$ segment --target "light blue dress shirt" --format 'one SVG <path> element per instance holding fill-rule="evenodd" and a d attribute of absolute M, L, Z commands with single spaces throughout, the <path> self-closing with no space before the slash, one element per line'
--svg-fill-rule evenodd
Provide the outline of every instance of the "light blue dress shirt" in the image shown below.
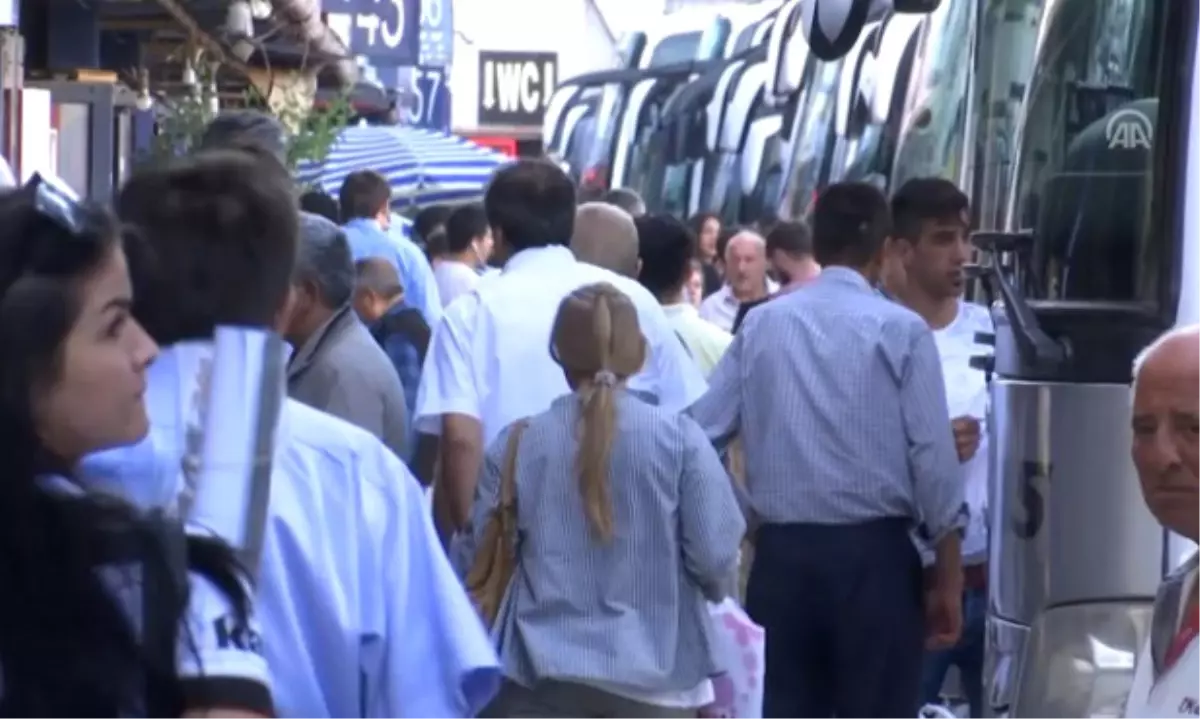
<path fill-rule="evenodd" d="M 269 522 L 256 601 L 278 716 L 304 717 L 471 717 L 493 697 L 499 682 L 498 662 L 490 640 L 437 541 L 423 492 L 401 461 L 368 432 L 291 399 L 284 404 L 272 478 Z M 77 474 L 92 487 L 118 493 L 146 507 L 174 504 L 181 483 L 179 469 L 184 450 L 185 423 L 180 400 L 189 370 L 187 357 L 173 348 L 165 350 L 149 371 L 146 401 L 152 427 L 148 438 L 137 445 L 92 455 L 84 461 Z"/>
<path fill-rule="evenodd" d="M 424 253 L 407 235 L 404 227 L 397 225 L 388 230 L 383 229 L 376 220 L 358 217 L 346 223 L 343 227 L 355 261 L 373 257 L 380 257 L 393 261 L 405 290 L 405 302 L 421 311 L 430 327 L 436 327 L 441 317 L 442 305 L 432 269 Z"/>

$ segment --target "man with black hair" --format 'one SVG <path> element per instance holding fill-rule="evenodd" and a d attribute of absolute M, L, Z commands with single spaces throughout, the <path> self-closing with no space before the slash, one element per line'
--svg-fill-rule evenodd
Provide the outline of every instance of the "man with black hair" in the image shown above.
<path fill-rule="evenodd" d="M 651 214 L 634 219 L 638 234 L 641 269 L 637 279 L 658 299 L 676 332 L 705 377 L 709 376 L 732 341 L 730 334 L 700 317 L 696 308 L 685 296 L 685 284 L 692 272 L 692 263 L 696 255 L 696 239 L 687 226 L 669 214 Z"/>
<path fill-rule="evenodd" d="M 285 399 L 276 431 L 266 534 L 255 594 L 278 716 L 471 716 L 492 697 L 498 683 L 496 662 L 469 601 L 431 533 L 423 492 L 399 459 L 368 432 L 297 401 Z M 232 325 L 278 331 L 287 325 L 293 298 L 292 280 L 298 252 L 299 216 L 292 182 L 265 153 L 207 151 L 162 166 L 138 171 L 122 189 L 116 203 L 121 220 L 137 230 L 130 261 L 136 317 L 164 349 L 147 373 L 146 403 L 152 429 L 142 443 L 86 457 L 76 475 L 144 506 L 176 511 L 194 468 L 184 459 L 196 455 L 195 401 L 212 361 L 212 339 L 218 326 Z"/>
<path fill-rule="evenodd" d="M 961 631 L 962 572 L 959 535 L 967 516 L 937 347 L 926 323 L 909 310 L 880 296 L 874 288 L 890 226 L 888 202 L 876 188 L 859 183 L 838 183 L 827 188 L 818 199 L 813 220 L 814 254 L 824 271 L 806 288 L 780 297 L 752 311 L 710 379 L 710 390 L 691 412 L 719 447 L 741 433 L 751 508 L 761 523 L 747 589 L 746 611 L 775 639 L 767 646 L 764 717 L 913 716 L 921 706 L 921 661 L 927 639 L 933 648 L 954 645 Z M 933 585 L 922 602 L 922 567 L 909 533 L 917 525 L 936 551 Z"/>
<path fill-rule="evenodd" d="M 995 333 L 987 308 L 964 300 L 965 270 L 971 251 L 968 235 L 969 201 L 965 194 L 949 180 L 932 177 L 911 179 L 898 189 L 890 202 L 895 230 L 890 253 L 899 270 L 889 279 L 888 292 L 897 301 L 920 315 L 932 330 L 941 361 L 966 496 L 971 515 L 963 541 L 964 568 L 963 637 L 955 647 L 930 653 L 926 660 L 924 702 L 937 704 L 948 667 L 957 666 L 972 716 L 983 715 L 983 665 L 986 616 L 988 532 L 986 524 L 988 480 L 985 424 L 989 392 L 986 373 L 971 366 L 972 357 L 990 353 L 992 348 L 978 342 L 979 335 Z"/>
<path fill-rule="evenodd" d="M 638 217 L 646 214 L 647 209 L 644 200 L 636 191 L 626 188 L 612 188 L 605 193 L 601 201 L 605 203 L 622 209 L 632 217 Z"/>
<path fill-rule="evenodd" d="M 294 276 L 293 306 L 284 335 L 295 349 L 287 368 L 288 396 L 360 426 L 379 438 L 399 457 L 407 458 L 412 448 L 408 446 L 408 415 L 402 385 L 387 356 L 356 316 L 351 305 L 355 287 L 355 270 L 346 238 L 338 226 L 322 218 L 307 216 L 301 220 L 299 253 Z"/>
<path fill-rule="evenodd" d="M 446 253 L 433 267 L 443 305 L 447 306 L 456 298 L 474 289 L 491 255 L 493 242 L 486 214 L 481 204 L 473 203 L 458 207 L 449 215 L 444 227 L 446 238 Z"/>
<path fill-rule="evenodd" d="M 320 189 L 311 189 L 300 195 L 300 208 L 304 212 L 320 216 L 336 224 L 340 223 L 340 210 L 337 199 Z"/>
<path fill-rule="evenodd" d="M 632 389 L 669 410 L 681 410 L 697 399 L 704 389 L 703 378 L 690 361 L 656 300 L 634 280 L 575 259 L 567 245 L 573 233 L 576 210 L 575 184 L 560 168 L 546 160 L 519 160 L 498 170 L 488 187 L 483 204 L 504 271 L 480 283 L 474 292 L 448 306 L 441 325 L 436 329 L 425 366 L 417 412 L 418 429 L 442 434 L 442 472 L 434 491 L 435 513 L 445 534 L 464 529 L 470 516 L 484 450 L 510 422 L 546 410 L 552 401 L 570 391 L 561 369 L 550 355 L 547 339 L 561 301 L 578 287 L 597 282 L 608 282 L 633 299 L 648 346 L 647 366 L 629 382 Z"/>
<path fill-rule="evenodd" d="M 420 311 L 430 325 L 435 326 L 441 315 L 442 304 L 431 268 L 423 252 L 412 240 L 393 230 L 393 216 L 390 210 L 391 188 L 386 178 L 370 169 L 350 173 L 344 180 L 339 193 L 339 203 L 343 220 L 343 227 L 355 261 L 371 257 L 382 257 L 394 263 L 406 289 L 408 303 Z"/>

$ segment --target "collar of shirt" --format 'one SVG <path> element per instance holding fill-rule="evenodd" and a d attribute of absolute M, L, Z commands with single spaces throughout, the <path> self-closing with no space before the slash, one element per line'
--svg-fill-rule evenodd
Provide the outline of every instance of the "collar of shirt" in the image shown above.
<path fill-rule="evenodd" d="M 326 342 L 342 332 L 347 327 L 356 320 L 351 307 L 347 305 L 338 310 L 302 344 L 291 358 L 287 365 L 287 374 L 289 378 L 298 374 L 311 365 Z"/>
<path fill-rule="evenodd" d="M 520 272 L 529 269 L 536 270 L 543 269 L 548 270 L 575 264 L 576 260 L 570 249 L 562 245 L 530 248 L 518 252 L 509 259 L 504 266 L 503 270 L 505 274 Z"/>
<path fill-rule="evenodd" d="M 350 219 L 343 224 L 343 227 L 347 229 L 358 230 L 368 229 L 382 232 L 384 229 L 376 219 L 359 217 Z"/>
<path fill-rule="evenodd" d="M 743 303 L 734 296 L 731 286 L 725 283 L 716 293 L 719 297 L 721 302 L 728 307 L 735 310 Z M 766 286 L 766 296 L 768 297 L 779 291 L 780 285 L 770 278 L 766 278 L 765 282 Z"/>
<path fill-rule="evenodd" d="M 699 317 L 698 310 L 691 304 L 687 302 L 678 303 L 662 306 L 665 314 L 669 317 Z"/>
<path fill-rule="evenodd" d="M 823 269 L 820 275 L 813 280 L 813 284 L 817 283 L 830 282 L 863 290 L 867 292 L 877 292 L 886 296 L 882 290 L 872 287 L 865 276 L 856 270 L 843 266 L 831 266 Z"/>

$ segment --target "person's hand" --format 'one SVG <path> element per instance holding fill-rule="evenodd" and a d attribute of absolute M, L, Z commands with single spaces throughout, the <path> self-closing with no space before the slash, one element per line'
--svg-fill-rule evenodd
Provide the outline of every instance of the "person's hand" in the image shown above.
<path fill-rule="evenodd" d="M 952 428 L 955 440 L 956 448 L 960 462 L 965 462 L 971 459 L 979 448 L 981 429 L 979 421 L 973 417 L 964 416 L 952 420 Z"/>
<path fill-rule="evenodd" d="M 961 637 L 963 621 L 962 610 L 962 585 L 954 586 L 944 583 L 935 586 L 926 591 L 925 600 L 926 628 L 926 650 L 933 651 L 947 649 L 956 645 Z"/>

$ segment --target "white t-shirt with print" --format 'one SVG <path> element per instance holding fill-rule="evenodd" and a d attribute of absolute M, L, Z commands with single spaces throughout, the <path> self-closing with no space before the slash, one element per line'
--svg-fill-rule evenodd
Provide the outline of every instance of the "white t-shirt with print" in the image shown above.
<path fill-rule="evenodd" d="M 979 343 L 977 334 L 994 334 L 994 326 L 988 309 L 978 304 L 962 301 L 957 317 L 947 326 L 933 333 L 942 364 L 950 416 L 956 418 L 967 416 L 977 419 L 982 427 L 980 444 L 975 454 L 961 465 L 965 487 L 965 498 L 971 516 L 963 540 L 962 551 L 964 564 L 977 564 L 987 560 L 988 545 L 988 451 L 987 418 L 990 402 L 988 382 L 984 372 L 969 365 L 972 357 L 994 354 L 993 345 Z"/>

